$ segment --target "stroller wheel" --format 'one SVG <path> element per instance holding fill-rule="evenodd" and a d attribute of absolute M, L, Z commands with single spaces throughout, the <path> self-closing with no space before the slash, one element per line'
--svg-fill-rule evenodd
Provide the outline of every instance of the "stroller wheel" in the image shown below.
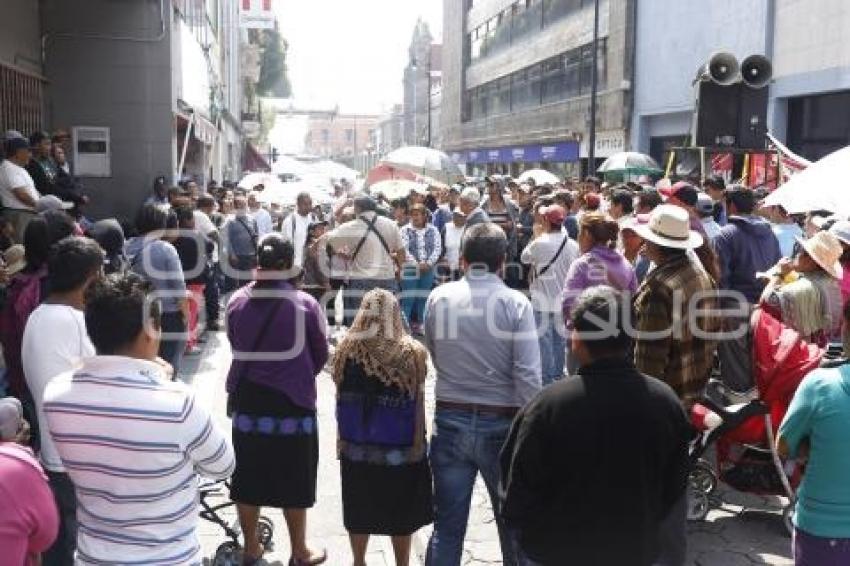
<path fill-rule="evenodd" d="M 693 489 L 703 493 L 708 496 L 712 494 L 717 489 L 718 480 L 714 471 L 708 463 L 701 459 L 693 467 L 689 474 L 689 481 L 690 485 Z"/>
<path fill-rule="evenodd" d="M 782 517 L 784 526 L 789 536 L 793 536 L 794 530 L 794 526 L 792 520 L 793 515 L 795 507 L 795 501 L 791 500 L 783 509 Z"/>
<path fill-rule="evenodd" d="M 271 550 L 273 542 L 274 528 L 273 522 L 268 517 L 261 516 L 258 523 L 257 530 L 259 541 L 267 550 Z"/>
<path fill-rule="evenodd" d="M 708 495 L 701 491 L 691 488 L 687 492 L 687 519 L 690 521 L 701 521 L 705 519 L 708 513 L 710 507 L 709 502 Z"/>
<path fill-rule="evenodd" d="M 212 562 L 212 566 L 237 566 L 241 565 L 240 547 L 232 541 L 224 542 L 217 548 Z"/>

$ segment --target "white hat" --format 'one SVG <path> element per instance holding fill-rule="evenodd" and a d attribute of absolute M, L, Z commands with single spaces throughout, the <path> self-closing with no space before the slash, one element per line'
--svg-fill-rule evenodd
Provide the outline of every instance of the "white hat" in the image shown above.
<path fill-rule="evenodd" d="M 677 206 L 664 204 L 657 207 L 651 213 L 647 224 L 638 225 L 634 227 L 635 232 L 644 239 L 663 247 L 678 249 L 695 249 L 703 244 L 703 236 L 697 232 L 690 230 L 689 216 L 687 211 Z"/>
<path fill-rule="evenodd" d="M 832 234 L 839 240 L 845 244 L 850 246 L 850 221 L 845 220 L 841 220 L 834 223 L 828 231 Z"/>
<path fill-rule="evenodd" d="M 71 202 L 63 201 L 56 196 L 49 193 L 48 195 L 44 195 L 39 198 L 36 204 L 36 208 L 37 212 L 43 212 L 51 210 L 69 210 L 74 207 L 74 203 Z"/>
<path fill-rule="evenodd" d="M 833 278 L 840 279 L 843 277 L 843 269 L 839 260 L 843 253 L 843 249 L 837 237 L 829 232 L 820 231 L 810 238 L 805 240 L 798 237 L 797 240 L 810 257 Z"/>

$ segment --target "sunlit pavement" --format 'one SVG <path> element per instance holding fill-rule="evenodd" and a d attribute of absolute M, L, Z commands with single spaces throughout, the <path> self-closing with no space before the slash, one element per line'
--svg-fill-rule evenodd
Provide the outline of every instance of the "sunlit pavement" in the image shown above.
<path fill-rule="evenodd" d="M 720 487 L 719 492 L 725 502 L 724 507 L 710 511 L 707 521 L 689 524 L 689 565 L 704 566 L 745 566 L 753 564 L 791 565 L 791 539 L 785 532 L 781 519 L 781 502 L 778 498 L 743 495 Z M 328 549 L 328 566 L 344 566 L 352 563 L 347 534 L 342 523 L 341 490 L 335 448 L 334 386 L 328 374 L 324 373 L 318 378 L 318 411 L 320 438 L 319 480 L 316 506 L 309 513 L 308 535 L 314 549 Z M 223 333 L 210 334 L 201 354 L 187 357 L 185 371 L 196 390 L 198 400 L 212 410 L 219 425 L 229 430 L 230 423 L 225 414 L 226 396 L 224 392 L 224 382 L 230 359 L 227 341 Z M 495 565 L 501 563 L 498 540 L 489 501 L 483 483 L 479 481 L 474 494 L 464 552 L 464 565 Z M 263 512 L 275 523 L 274 547 L 260 564 L 287 565 L 289 558 L 289 548 L 285 525 L 281 511 L 269 509 Z M 204 556 L 211 559 L 217 547 L 228 539 L 219 527 L 210 523 L 201 522 L 200 535 Z M 390 543 L 387 537 L 376 537 L 371 540 L 367 564 L 377 566 L 394 564 Z M 421 529 L 414 540 L 414 555 L 412 565 L 422 563 L 430 529 Z M 426 406 L 430 412 L 434 409 L 432 378 L 427 387 Z M 235 509 L 231 507 L 220 514 L 230 522 L 235 523 Z M 622 473 L 628 473 L 627 462 Z"/>

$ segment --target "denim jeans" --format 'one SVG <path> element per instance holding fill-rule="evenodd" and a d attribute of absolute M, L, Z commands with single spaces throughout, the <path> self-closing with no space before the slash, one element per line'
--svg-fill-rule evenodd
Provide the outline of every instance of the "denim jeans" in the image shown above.
<path fill-rule="evenodd" d="M 401 308 L 408 321 L 416 320 L 420 325 L 424 323 L 424 317 L 426 301 L 429 294 L 433 287 L 436 273 L 434 268 L 421 274 L 416 266 L 406 266 L 403 271 L 403 275 L 401 281 L 401 287 L 402 293 L 400 303 Z"/>
<path fill-rule="evenodd" d="M 187 322 L 184 318 L 182 312 L 177 312 L 168 312 L 162 313 L 161 320 L 161 329 L 163 333 L 173 334 L 173 337 L 163 337 L 160 343 L 159 352 L 159 356 L 173 366 L 175 378 L 178 375 L 184 354 L 187 341 Z"/>
<path fill-rule="evenodd" d="M 460 566 L 473 489 L 478 472 L 482 475 L 490 497 L 499 533 L 504 566 L 517 566 L 513 538 L 502 523 L 498 510 L 499 456 L 513 419 L 506 417 L 449 410 L 438 408 L 435 417 L 435 428 L 430 449 L 430 456 L 435 488 L 435 522 L 426 557 L 426 566 Z"/>
<path fill-rule="evenodd" d="M 562 321 L 563 315 L 559 312 L 548 312 L 534 311 L 537 328 L 541 358 L 543 387 L 563 377 L 565 365 L 565 350 L 566 346 L 564 325 Z"/>

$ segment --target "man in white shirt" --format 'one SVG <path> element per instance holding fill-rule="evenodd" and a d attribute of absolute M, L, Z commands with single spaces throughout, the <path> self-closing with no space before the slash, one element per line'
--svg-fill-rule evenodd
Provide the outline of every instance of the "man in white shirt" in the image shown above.
<path fill-rule="evenodd" d="M 5 148 L 6 159 L 0 162 L 0 202 L 4 208 L 3 214 L 14 225 L 16 242 L 22 243 L 24 231 L 28 223 L 35 215 L 36 204 L 41 195 L 35 187 L 34 181 L 25 168 L 30 161 L 31 155 L 28 141 L 21 138 L 11 138 L 6 141 Z"/>
<path fill-rule="evenodd" d="M 211 218 L 216 206 L 215 199 L 209 195 L 200 195 L 197 204 L 197 209 L 193 211 L 195 229 L 213 243 L 213 248 L 210 255 L 212 267 L 209 271 L 204 290 L 204 294 L 206 314 L 206 328 L 210 331 L 219 331 L 220 304 L 219 267 L 220 234 Z"/>
<path fill-rule="evenodd" d="M 315 221 L 315 217 L 312 212 L 313 206 L 311 196 L 306 192 L 302 192 L 297 195 L 296 204 L 296 209 L 283 220 L 281 228 L 281 232 L 284 238 L 293 242 L 295 253 L 294 265 L 299 267 L 303 266 L 303 256 L 308 234 L 308 228 L 311 223 Z"/>
<path fill-rule="evenodd" d="M 542 218 L 542 224 L 535 224 L 535 237 L 521 254 L 521 261 L 531 267 L 530 291 L 538 333 L 541 358 L 543 385 L 547 385 L 563 376 L 565 363 L 566 333 L 561 312 L 562 295 L 568 271 L 572 263 L 580 254 L 578 245 L 562 228 L 566 213 L 565 209 L 558 205 L 540 208 L 539 214 Z"/>
<path fill-rule="evenodd" d="M 44 412 L 51 437 L 76 490 L 79 526 L 75 564 L 89 566 L 104 564 L 167 564 L 171 566 L 187 566 L 201 563 L 201 550 L 198 540 L 197 474 L 219 479 L 230 477 L 235 465 L 234 453 L 227 436 L 213 422 L 210 413 L 197 401 L 188 385 L 168 379 L 157 357 L 161 333 L 159 303 L 147 300 L 153 287 L 138 275 L 131 273 L 99 279 L 88 293 L 85 315 L 87 330 L 98 355 L 85 360 L 80 370 L 66 372 L 51 380 L 44 394 Z"/>
<path fill-rule="evenodd" d="M 86 331 L 83 309 L 86 291 L 97 278 L 103 265 L 104 253 L 94 240 L 78 237 L 71 237 L 57 242 L 48 260 L 48 278 L 50 293 L 45 302 L 32 312 L 27 322 L 23 336 L 21 357 L 26 381 L 35 403 L 39 425 L 40 457 L 56 500 L 60 518 L 60 528 L 56 541 L 45 554 L 45 564 L 73 564 L 77 536 L 76 503 L 73 485 L 67 474 L 49 433 L 43 410 L 43 394 L 50 380 L 60 374 L 76 369 L 83 359 L 94 355 L 95 351 Z"/>
<path fill-rule="evenodd" d="M 255 221 L 257 225 L 258 235 L 258 239 L 260 239 L 273 231 L 273 225 L 270 213 L 261 206 L 256 193 L 252 193 L 248 195 L 248 200 L 249 214 Z"/>
<path fill-rule="evenodd" d="M 461 241 L 465 225 L 466 217 L 460 209 L 456 208 L 452 213 L 452 220 L 444 225 L 444 245 L 445 253 L 444 258 L 449 270 L 448 276 L 450 281 L 457 281 L 460 277 L 460 263 Z"/>

